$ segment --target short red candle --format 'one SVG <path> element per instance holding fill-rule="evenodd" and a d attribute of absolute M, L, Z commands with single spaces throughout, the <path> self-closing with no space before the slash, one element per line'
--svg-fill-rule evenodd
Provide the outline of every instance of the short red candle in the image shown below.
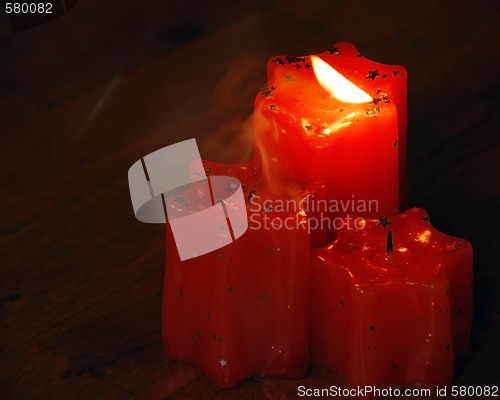
<path fill-rule="evenodd" d="M 268 64 L 268 84 L 261 91 L 255 102 L 254 125 L 256 145 L 260 149 L 263 159 L 278 165 L 287 173 L 316 191 L 311 201 L 336 199 L 349 204 L 345 212 L 355 212 L 363 216 L 394 215 L 398 213 L 406 195 L 406 70 L 400 66 L 386 65 L 363 58 L 352 44 L 340 43 L 318 56 L 278 56 L 271 58 Z M 353 90 L 363 91 L 365 96 L 349 93 Z M 349 87 L 344 88 L 345 81 L 350 81 Z M 343 77 L 337 82 L 338 73 Z M 330 82 L 331 88 L 326 87 Z"/>
<path fill-rule="evenodd" d="M 167 224 L 167 250 L 163 308 L 163 332 L 166 354 L 172 359 L 192 362 L 200 366 L 215 385 L 225 388 L 233 386 L 249 376 L 260 374 L 291 378 L 304 376 L 309 366 L 308 318 L 309 306 L 309 241 L 306 218 L 298 213 L 275 212 L 272 206 L 273 200 L 281 198 L 289 188 L 270 190 L 261 179 L 260 161 L 231 166 L 204 162 L 207 175 L 232 176 L 238 178 L 243 185 L 250 219 L 249 227 L 245 234 L 232 243 L 216 251 L 191 259 L 180 261 L 170 227 Z M 177 198 L 183 199 L 175 205 L 190 204 L 189 194 L 180 193 Z M 289 226 L 298 226 L 298 229 L 276 229 L 277 223 L 284 224 L 286 219 Z"/>
<path fill-rule="evenodd" d="M 397 387 L 432 387 L 451 384 L 454 360 L 468 354 L 472 313 L 472 249 L 469 242 L 443 234 L 432 227 L 425 211 L 421 209 L 412 209 L 398 216 L 391 218 L 349 220 L 338 233 L 338 238 L 330 245 L 311 253 L 311 349 L 314 363 L 335 370 L 344 377 L 348 386 L 374 385 L 380 388 Z"/>

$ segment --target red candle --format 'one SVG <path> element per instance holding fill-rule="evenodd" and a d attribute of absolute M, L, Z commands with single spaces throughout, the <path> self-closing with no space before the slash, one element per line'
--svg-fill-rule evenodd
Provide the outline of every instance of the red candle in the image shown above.
<path fill-rule="evenodd" d="M 347 212 L 368 216 L 399 214 L 399 203 L 406 195 L 406 72 L 403 67 L 377 63 L 362 57 L 353 45 L 341 42 L 319 56 L 305 56 L 301 57 L 279 56 L 273 57 L 268 63 L 268 83 L 255 101 L 254 125 L 256 145 L 260 150 L 264 159 L 276 164 L 292 177 L 304 183 L 310 189 L 316 189 L 310 201 L 333 200 L 339 202 L 322 213 L 331 216 Z M 326 239 L 324 235 L 312 245 L 323 245 Z M 319 217 L 318 211 L 309 211 L 308 216 Z"/>
<path fill-rule="evenodd" d="M 337 238 L 331 245 L 312 252 L 311 260 L 311 350 L 315 364 L 332 369 L 344 376 L 348 387 L 374 385 L 379 388 L 398 387 L 430 387 L 450 384 L 453 371 L 453 361 L 468 353 L 472 312 L 472 249 L 469 242 L 443 234 L 432 227 L 425 210 L 413 209 L 393 218 L 363 219 L 347 218 Z"/>
<path fill-rule="evenodd" d="M 301 377 L 307 372 L 309 364 L 308 335 L 309 315 L 309 241 L 306 217 L 299 212 L 284 212 L 273 208 L 274 202 L 289 195 L 290 186 L 270 189 L 261 179 L 260 161 L 231 166 L 204 162 L 207 175 L 234 176 L 243 184 L 249 217 L 249 226 L 245 234 L 232 243 L 216 251 L 183 261 L 179 257 L 169 224 L 167 227 L 167 250 L 163 308 L 163 334 L 166 353 L 170 359 L 188 361 L 200 365 L 211 381 L 219 387 L 231 387 L 255 373 L 291 378 Z M 192 197 L 197 195 L 188 189 L 167 201 L 167 206 L 186 207 L 196 202 Z M 230 192 L 233 188 L 229 187 L 223 189 Z M 202 172 L 193 170 L 193 175 Z"/>

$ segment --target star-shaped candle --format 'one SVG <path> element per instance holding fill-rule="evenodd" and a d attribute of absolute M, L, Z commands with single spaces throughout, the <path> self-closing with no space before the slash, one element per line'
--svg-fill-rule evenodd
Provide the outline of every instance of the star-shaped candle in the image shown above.
<path fill-rule="evenodd" d="M 215 385 L 226 388 L 237 384 L 247 377 L 260 374 L 298 379 L 307 372 L 309 365 L 308 333 L 309 329 L 309 240 L 306 217 L 298 211 L 278 209 L 274 204 L 291 195 L 291 186 L 279 187 L 263 182 L 260 160 L 236 165 L 227 165 L 203 162 L 208 176 L 226 174 L 239 180 L 243 185 L 249 219 L 249 228 L 239 239 L 216 251 L 183 261 L 178 256 L 171 227 L 167 226 L 167 250 L 163 308 L 163 332 L 166 354 L 172 359 L 192 362 L 200 366 Z M 187 190 L 182 200 L 173 199 L 170 206 L 181 207 L 196 203 L 197 191 Z M 216 188 L 219 192 L 232 191 L 231 186 Z M 222 224 L 220 234 L 227 234 L 227 226 Z M 229 213 L 232 204 L 226 204 Z M 199 171 L 192 170 L 193 177 Z M 296 200 L 301 198 L 297 191 Z"/>
<path fill-rule="evenodd" d="M 347 385 L 352 387 L 370 385 L 381 388 L 422 386 L 431 388 L 451 384 L 454 361 L 466 355 L 469 349 L 472 309 L 472 249 L 469 242 L 443 234 L 431 226 L 427 213 L 421 209 L 412 209 L 398 216 L 387 218 L 358 218 L 355 226 L 345 224 L 332 244 L 311 253 L 311 348 L 314 364 L 332 369 L 344 377 Z"/>

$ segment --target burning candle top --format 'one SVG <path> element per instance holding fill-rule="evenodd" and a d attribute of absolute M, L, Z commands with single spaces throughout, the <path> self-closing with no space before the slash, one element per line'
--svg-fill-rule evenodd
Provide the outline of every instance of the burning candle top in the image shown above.
<path fill-rule="evenodd" d="M 380 212 L 391 216 L 399 212 L 399 197 L 405 182 L 406 112 L 406 72 L 403 67 L 382 64 L 363 58 L 352 44 L 340 43 L 320 55 L 292 57 L 288 56 L 277 56 L 270 59 L 268 66 L 268 83 L 256 98 L 254 120 L 254 128 L 256 145 L 263 159 L 270 160 L 295 179 L 319 186 L 327 185 L 333 192 L 325 194 L 349 198 L 353 195 L 364 198 L 375 196 L 383 205 Z"/>

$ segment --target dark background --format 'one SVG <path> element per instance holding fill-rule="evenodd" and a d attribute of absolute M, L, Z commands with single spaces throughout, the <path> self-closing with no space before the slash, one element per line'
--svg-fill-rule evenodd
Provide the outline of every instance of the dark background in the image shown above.
<path fill-rule="evenodd" d="M 219 161 L 237 161 L 249 156 L 251 149 L 250 117 L 256 92 L 266 83 L 266 60 L 276 54 L 305 55 L 321 52 L 337 41 L 350 41 L 367 57 L 383 63 L 404 65 L 408 71 L 408 162 L 410 205 L 427 208 L 434 226 L 446 233 L 471 240 L 475 253 L 475 308 L 472 355 L 457 366 L 455 383 L 469 385 L 500 385 L 500 279 L 498 255 L 500 147 L 499 138 L 500 55 L 500 9 L 496 2 L 378 1 L 233 1 L 205 2 L 81 0 L 70 12 L 42 25 L 10 34 L 6 19 L 0 25 L 0 179 L 2 186 L 0 205 L 0 398 L 5 399 L 195 399 L 295 399 L 298 384 L 324 388 L 337 381 L 330 373 L 314 370 L 302 381 L 254 377 L 229 392 L 214 389 L 196 366 L 166 360 L 162 354 L 160 323 L 164 252 L 164 226 L 142 224 L 134 219 L 128 191 L 127 170 L 136 160 L 152 151 L 195 136 L 203 158 Z"/>

